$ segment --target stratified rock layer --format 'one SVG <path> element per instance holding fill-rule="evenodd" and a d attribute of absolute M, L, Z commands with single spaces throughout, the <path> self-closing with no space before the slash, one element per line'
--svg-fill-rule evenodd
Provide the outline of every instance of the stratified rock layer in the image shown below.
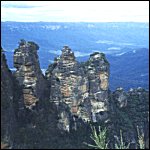
<path fill-rule="evenodd" d="M 16 50 L 15 48 L 14 57 L 14 66 L 17 70 L 16 69 L 15 75 L 20 84 L 23 88 L 23 93 L 25 106 L 31 109 L 34 105 L 35 106 L 38 101 L 44 99 L 45 95 L 46 97 L 47 84 L 41 71 L 38 58 L 37 51 L 39 49 L 38 45 L 33 42 L 27 42 L 23 40 L 21 40 L 21 41 L 18 48 Z"/>
<path fill-rule="evenodd" d="M 130 148 L 135 149 L 139 148 L 137 133 L 137 125 L 139 128 L 140 134 L 144 135 L 145 147 L 149 150 L 149 120 L 148 116 L 149 112 L 149 95 L 148 91 L 141 88 L 131 89 L 127 93 L 121 87 L 112 92 L 109 91 L 109 65 L 103 53 L 96 52 L 90 55 L 88 62 L 80 63 L 75 60 L 74 54 L 68 46 L 64 46 L 61 56 L 55 59 L 54 63 L 50 65 L 46 73 L 47 81 L 40 70 L 37 53 L 38 45 L 33 42 L 27 42 L 21 39 L 19 46 L 14 53 L 14 65 L 17 69 L 13 76 L 6 63 L 4 52 L 1 51 L 1 131 L 1 148 L 24 148 L 28 149 L 51 148 L 55 149 L 56 148 L 87 148 L 83 142 L 90 143 L 90 137 L 91 131 L 88 121 L 97 123 L 92 123 L 95 127 L 99 126 L 108 128 L 108 133 L 109 143 L 108 147 L 112 149 L 115 148 L 115 144 L 120 136 L 120 130 L 122 130 L 123 140 L 127 143 L 131 143 Z M 70 131 L 68 133 L 64 131 Z M 26 109 L 24 106 L 25 102 Z"/>
<path fill-rule="evenodd" d="M 54 64 L 51 64 L 46 72 L 46 78 L 50 81 L 51 85 L 50 92 L 50 100 L 54 102 L 57 106 L 60 113 L 60 121 L 59 119 L 60 124 L 58 126 L 66 130 L 70 130 L 70 118 L 80 118 L 85 121 L 92 121 L 96 122 L 99 120 L 104 120 L 107 118 L 108 106 L 108 91 L 109 69 L 109 65 L 103 53 L 95 53 L 91 55 L 89 60 L 85 64 L 81 64 L 76 61 L 74 54 L 68 46 L 63 46 L 62 53 L 60 57 L 56 58 Z"/>

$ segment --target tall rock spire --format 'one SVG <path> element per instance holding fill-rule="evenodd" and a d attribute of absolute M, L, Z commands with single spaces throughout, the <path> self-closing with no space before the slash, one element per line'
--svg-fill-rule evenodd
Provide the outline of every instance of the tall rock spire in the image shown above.
<path fill-rule="evenodd" d="M 23 88 L 24 102 L 26 107 L 31 108 L 36 105 L 36 103 L 40 100 L 38 99 L 43 99 L 45 95 L 46 85 L 46 81 L 43 76 L 41 71 L 37 53 L 37 51 L 39 48 L 39 47 L 36 43 L 32 42 L 26 42 L 25 40 L 21 40 L 20 44 L 19 42 L 19 46 L 14 52 L 14 66 L 17 70 L 16 69 L 15 75 L 17 79 L 19 82 L 19 84 L 23 86 Z"/>
<path fill-rule="evenodd" d="M 89 60 L 84 64 L 82 65 L 78 62 L 75 59 L 74 53 L 72 51 L 68 46 L 64 46 L 62 50 L 62 54 L 57 58 L 55 60 L 54 64 L 51 64 L 46 72 L 47 79 L 51 82 L 50 95 L 50 100 L 56 103 L 58 107 L 58 112 L 60 112 L 60 120 L 59 128 L 61 123 L 62 128 L 68 130 L 68 127 L 71 121 L 70 120 L 71 117 L 81 118 L 84 121 L 93 121 L 94 117 L 94 122 L 99 120 L 103 120 L 107 119 L 108 105 L 108 90 L 109 68 L 109 64 L 106 59 L 104 54 L 100 53 L 95 53 L 91 55 Z"/>

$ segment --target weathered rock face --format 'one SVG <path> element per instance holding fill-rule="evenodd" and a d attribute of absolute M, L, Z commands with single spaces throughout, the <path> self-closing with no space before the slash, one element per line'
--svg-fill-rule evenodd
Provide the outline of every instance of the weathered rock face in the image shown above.
<path fill-rule="evenodd" d="M 42 105 L 39 110 L 37 106 L 35 109 L 28 109 L 23 106 L 23 95 L 22 88 L 19 83 L 14 77 L 11 72 L 8 68 L 4 54 L 1 54 L 1 149 L 49 149 L 53 149 L 82 148 L 86 148 L 86 145 L 81 143 L 85 142 L 85 138 L 90 137 L 86 135 L 91 133 L 83 126 L 79 131 L 72 134 L 68 133 L 67 134 L 63 131 L 58 129 L 57 127 L 58 112 L 57 114 L 56 106 L 51 103 L 47 100 L 48 101 L 43 101 L 38 105 Z M 66 106 L 61 103 L 62 113 L 58 113 L 65 116 L 67 117 L 61 117 L 65 119 L 69 116 L 66 110 Z M 77 142 L 74 142 L 75 137 L 79 138 Z M 62 119 L 63 123 L 68 121 Z M 67 125 L 63 124 L 66 130 Z M 23 112 L 24 116 L 20 116 Z M 26 110 L 22 112 L 23 108 Z M 79 132 L 80 136 L 77 136 Z M 61 125 L 61 121 L 60 123 L 59 125 Z M 81 132 L 83 132 L 81 136 Z"/>
<path fill-rule="evenodd" d="M 39 99 L 44 99 L 45 95 L 46 95 L 47 85 L 46 81 L 44 78 L 40 69 L 40 67 L 38 59 L 37 50 L 39 49 L 38 45 L 33 42 L 27 42 L 23 40 L 22 40 L 19 45 L 19 47 L 15 50 L 14 55 L 14 66 L 17 70 L 16 69 L 15 75 L 20 84 L 23 88 L 23 93 L 25 106 L 31 109 L 34 105 L 35 106 Z"/>
<path fill-rule="evenodd" d="M 88 60 L 87 73 L 89 84 L 89 97 L 91 101 L 92 122 L 93 121 L 99 121 L 106 120 L 108 116 L 107 111 L 108 113 L 109 108 L 107 107 L 109 106 L 108 101 L 108 90 L 109 84 L 108 86 L 109 78 L 109 64 L 105 57 L 106 56 L 102 53 L 94 52 L 96 53 L 94 53 L 90 55 L 90 59 Z"/>
<path fill-rule="evenodd" d="M 64 123 L 67 131 L 69 130 L 70 122 L 71 117 L 81 118 L 82 120 L 89 121 L 93 121 L 95 122 L 99 120 L 104 120 L 107 118 L 108 104 L 108 89 L 109 69 L 109 65 L 103 53 L 95 53 L 91 55 L 89 60 L 85 64 L 81 64 L 76 61 L 74 54 L 68 46 L 64 46 L 62 50 L 62 54 L 60 57 L 56 58 L 54 64 L 50 65 L 46 73 L 46 78 L 50 81 L 51 85 L 50 92 L 50 100 L 56 103 L 60 112 L 60 123 L 64 129 Z"/>
<path fill-rule="evenodd" d="M 54 63 L 50 65 L 46 73 L 46 80 L 44 77 L 40 69 L 37 53 L 38 45 L 32 42 L 27 42 L 22 40 L 19 46 L 14 53 L 14 66 L 18 69 L 14 74 L 14 76 L 8 68 L 4 54 L 1 52 L 1 115 L 1 127 L 2 131 L 1 136 L 1 144 L 2 148 L 19 148 L 36 149 L 41 147 L 46 149 L 51 148 L 86 148 L 81 144 L 85 141 L 86 137 L 90 137 L 91 132 L 88 121 L 99 123 L 93 124 L 96 126 L 100 124 L 104 125 L 109 131 L 109 147 L 113 149 L 114 148 L 115 138 L 120 136 L 120 130 L 123 130 L 123 137 L 124 141 L 131 144 L 133 149 L 138 147 L 137 131 L 136 126 L 138 126 L 141 134 L 143 134 L 143 132 L 147 150 L 149 147 L 149 122 L 148 118 L 149 108 L 149 92 L 141 88 L 135 89 L 126 92 L 121 88 L 117 88 L 112 94 L 109 90 L 109 65 L 103 53 L 96 52 L 90 55 L 90 57 L 88 61 L 84 63 L 80 63 L 75 60 L 74 54 L 68 46 L 64 46 L 61 56 L 55 59 Z M 64 131 L 69 131 L 74 128 L 76 131 L 65 133 Z M 91 139 L 87 139 L 87 143 L 89 143 Z"/>
<path fill-rule="evenodd" d="M 122 108 L 127 106 L 127 95 L 123 89 L 124 88 L 119 87 L 121 88 L 117 88 L 115 92 L 113 92 L 114 97 L 113 101 L 114 100 L 119 108 Z"/>
<path fill-rule="evenodd" d="M 15 135 L 17 131 L 17 127 L 18 125 L 19 119 L 23 117 L 22 114 L 24 110 L 23 98 L 22 95 L 21 88 L 20 88 L 12 74 L 7 65 L 5 56 L 1 49 L 1 148 L 13 148 L 15 139 Z"/>

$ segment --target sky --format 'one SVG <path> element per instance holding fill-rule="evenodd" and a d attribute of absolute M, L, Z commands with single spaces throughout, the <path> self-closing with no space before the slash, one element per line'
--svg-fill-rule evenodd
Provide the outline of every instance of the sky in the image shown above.
<path fill-rule="evenodd" d="M 1 21 L 8 21 L 29 22 L 36 22 L 40 21 L 51 22 L 149 22 L 149 1 L 1 1 Z"/>

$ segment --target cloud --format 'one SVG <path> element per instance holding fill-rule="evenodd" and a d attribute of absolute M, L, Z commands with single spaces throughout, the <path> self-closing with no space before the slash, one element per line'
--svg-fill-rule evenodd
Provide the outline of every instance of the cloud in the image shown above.
<path fill-rule="evenodd" d="M 7 4 L 2 6 L 5 8 L 29 8 L 40 7 L 38 6 L 25 5 L 20 5 L 13 3 L 15 4 Z"/>
<path fill-rule="evenodd" d="M 123 52 L 121 53 L 114 55 L 116 56 L 121 56 L 125 54 L 127 52 Z"/>
<path fill-rule="evenodd" d="M 1 1 L 1 11 L 2 21 L 25 21 L 23 22 L 30 21 L 46 21 L 51 22 L 49 21 L 62 22 L 77 22 L 81 21 L 86 22 L 123 22 L 127 21 L 144 22 L 149 22 L 149 2 L 143 1 Z"/>
<path fill-rule="evenodd" d="M 101 44 L 113 45 L 120 46 L 134 46 L 136 44 L 134 43 L 129 43 L 121 42 L 117 42 L 106 40 L 99 40 L 94 43 Z M 114 50 L 114 47 L 113 48 Z M 116 47 L 115 46 L 115 48 L 116 48 Z"/>
<path fill-rule="evenodd" d="M 88 56 L 92 53 L 87 53 L 76 51 L 74 51 L 75 56 L 78 57 Z"/>
<path fill-rule="evenodd" d="M 36 2 L 36 3 L 32 1 L 1 1 L 1 7 L 6 8 L 28 8 L 41 7 L 46 5 L 42 5 L 44 4 L 40 2 L 41 3 Z"/>
<path fill-rule="evenodd" d="M 53 54 L 60 55 L 61 55 L 62 51 L 61 53 L 61 50 L 49 50 L 48 52 Z"/>
<path fill-rule="evenodd" d="M 121 48 L 119 47 L 109 47 L 108 50 L 121 50 Z"/>
<path fill-rule="evenodd" d="M 98 44 L 106 44 L 111 45 L 115 43 L 113 41 L 103 40 L 99 40 L 95 42 Z"/>

